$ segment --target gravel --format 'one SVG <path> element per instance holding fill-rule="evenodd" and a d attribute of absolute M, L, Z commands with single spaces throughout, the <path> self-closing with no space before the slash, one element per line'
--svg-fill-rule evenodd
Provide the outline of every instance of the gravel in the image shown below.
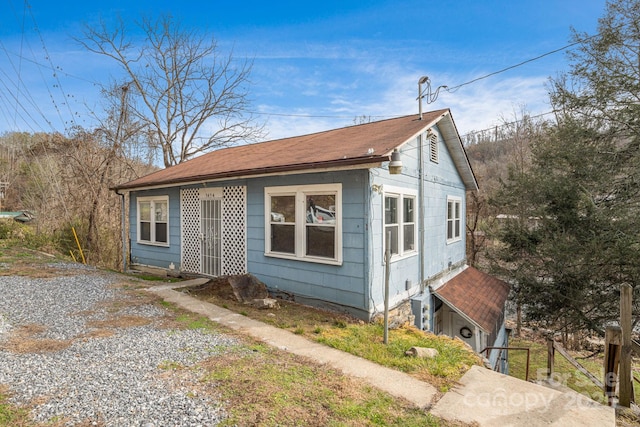
<path fill-rule="evenodd" d="M 172 426 L 208 426 L 218 424 L 224 417 L 224 407 L 210 392 L 204 394 L 199 380 L 203 374 L 197 366 L 198 362 L 221 353 L 238 343 L 233 338 L 203 330 L 173 330 L 160 328 L 158 320 L 165 314 L 164 309 L 148 303 L 122 304 L 123 298 L 135 298 L 112 285 L 122 280 L 116 275 L 90 270 L 75 270 L 56 264 L 56 268 L 65 269 L 64 276 L 40 279 L 15 276 L 0 277 L 0 348 L 21 325 L 39 325 L 47 328 L 32 339 L 70 340 L 71 345 L 59 351 L 19 354 L 0 349 L 0 384 L 10 387 L 12 402 L 21 405 L 31 405 L 34 422 L 64 421 L 66 425 L 142 426 L 147 427 Z M 92 337 L 88 322 L 111 319 L 121 315 L 144 317 L 152 321 L 148 325 L 113 329 L 114 335 Z"/>

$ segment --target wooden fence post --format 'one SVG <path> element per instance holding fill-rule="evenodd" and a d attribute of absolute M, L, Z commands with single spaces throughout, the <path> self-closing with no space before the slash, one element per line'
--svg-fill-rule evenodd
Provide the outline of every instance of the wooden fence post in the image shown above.
<path fill-rule="evenodd" d="M 554 345 L 553 336 L 549 335 L 551 336 L 547 336 L 547 351 L 548 355 L 547 372 L 547 380 L 551 380 L 553 373 L 554 362 L 555 350 Z"/>
<path fill-rule="evenodd" d="M 620 310 L 620 323 L 622 331 L 622 345 L 620 357 L 619 380 L 619 405 L 626 407 L 630 407 L 633 387 L 631 375 L 631 354 L 632 350 L 631 343 L 632 321 L 632 294 L 633 288 L 628 284 L 621 285 Z"/>
<path fill-rule="evenodd" d="M 605 347 L 604 370 L 604 392 L 608 405 L 612 406 L 614 402 L 616 385 L 617 384 L 618 368 L 620 357 L 622 340 L 621 335 L 622 335 L 621 328 L 617 326 L 607 326 L 605 333 Z"/>

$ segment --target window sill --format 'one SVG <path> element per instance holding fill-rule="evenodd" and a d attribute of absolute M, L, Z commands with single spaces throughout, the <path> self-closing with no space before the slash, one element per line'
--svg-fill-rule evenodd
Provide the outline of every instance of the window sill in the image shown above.
<path fill-rule="evenodd" d="M 292 255 L 281 253 L 275 253 L 263 253 L 267 257 L 285 259 L 289 260 L 306 262 L 319 264 L 323 264 L 341 266 L 342 264 L 342 260 L 329 259 L 325 258 L 313 257 L 299 257 Z"/>
<path fill-rule="evenodd" d="M 401 255 L 392 255 L 390 260 L 390 264 L 395 262 L 400 261 L 414 257 L 418 255 L 418 251 L 410 251 L 412 252 L 408 252 Z M 383 256 L 383 260 L 382 264 L 384 265 L 384 253 Z"/>
<path fill-rule="evenodd" d="M 459 238 L 455 238 L 457 239 L 450 239 L 446 241 L 447 246 L 449 244 L 451 244 L 456 243 L 461 241 L 463 239 Z"/>
<path fill-rule="evenodd" d="M 137 243 L 141 245 L 153 246 L 160 247 L 166 247 L 166 248 L 170 247 L 170 244 L 168 243 L 163 243 L 147 241 L 142 241 L 138 240 Z"/>

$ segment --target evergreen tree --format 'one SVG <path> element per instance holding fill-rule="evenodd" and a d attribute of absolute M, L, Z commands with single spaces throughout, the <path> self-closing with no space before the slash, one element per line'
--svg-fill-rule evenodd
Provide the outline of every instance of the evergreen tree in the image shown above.
<path fill-rule="evenodd" d="M 640 1 L 618 0 L 607 3 L 606 15 L 599 20 L 599 32 L 596 36 L 574 33 L 574 39 L 580 46 L 569 55 L 573 66 L 568 74 L 552 81 L 551 101 L 557 112 L 557 124 L 532 145 L 532 162 L 530 170 L 511 173 L 495 200 L 508 215 L 500 230 L 501 244 L 497 253 L 500 264 L 515 284 L 529 319 L 542 321 L 557 330 L 573 332 L 587 329 L 602 333 L 606 323 L 618 319 L 619 287 L 623 282 L 635 286 L 640 280 L 640 242 L 638 212 L 640 204 L 640 22 Z"/>

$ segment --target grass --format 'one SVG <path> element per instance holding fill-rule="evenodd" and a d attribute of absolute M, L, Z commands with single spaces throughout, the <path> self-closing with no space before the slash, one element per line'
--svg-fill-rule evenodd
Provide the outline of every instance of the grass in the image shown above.
<path fill-rule="evenodd" d="M 199 364 L 196 370 L 201 373 L 199 394 L 213 393 L 213 398 L 224 399 L 227 418 L 221 425 L 297 426 L 301 425 L 348 426 L 457 426 L 462 424 L 449 423 L 439 419 L 403 400 L 394 398 L 358 380 L 353 379 L 327 367 L 312 363 L 305 359 L 274 348 L 231 331 L 204 317 L 181 309 L 170 303 L 158 302 L 174 314 L 176 324 L 183 328 L 223 333 L 236 336 L 239 344 Z M 158 367 L 165 371 L 180 371 L 183 366 L 166 360 Z M 333 323 L 336 329 L 348 331 L 349 325 L 341 320 Z M 294 333 L 304 334 L 304 326 L 292 326 Z M 251 307 L 241 306 L 246 314 L 250 316 L 255 312 Z M 332 328 L 321 328 L 312 331 L 325 334 Z M 312 314 L 311 319 L 319 320 L 318 314 Z M 305 311 L 309 307 L 300 307 Z M 326 318 L 324 323 L 331 323 Z"/>
<path fill-rule="evenodd" d="M 572 365 L 560 354 L 556 352 L 553 371 L 553 380 L 602 404 L 606 404 L 603 391 Z M 510 345 L 516 347 L 530 347 L 530 380 L 542 380 L 546 378 L 547 362 L 547 345 L 530 340 L 511 338 Z M 526 352 L 510 352 L 509 359 L 510 375 L 521 379 L 525 379 L 526 357 Z M 578 359 L 579 363 L 598 379 L 604 379 L 603 359 L 604 355 L 600 354 L 593 357 Z M 640 401 L 640 388 L 636 382 L 634 388 L 636 402 Z M 575 357 L 580 357 L 580 353 L 570 352 Z"/>
<path fill-rule="evenodd" d="M 383 344 L 383 325 L 379 322 L 367 323 L 342 314 L 280 300 L 278 309 L 267 310 L 240 303 L 236 300 L 229 286 L 216 282 L 188 290 L 191 295 L 241 314 L 289 331 L 306 338 L 369 360 L 384 366 L 400 370 L 430 383 L 443 392 L 447 391 L 472 365 L 480 363 L 480 358 L 466 347 L 461 341 L 424 332 L 408 326 L 389 330 L 389 344 Z M 438 356 L 432 359 L 408 357 L 404 354 L 410 347 L 429 347 L 438 349 Z"/>
<path fill-rule="evenodd" d="M 297 426 L 302 425 L 337 426 L 457 426 L 462 424 L 448 423 L 433 416 L 403 400 L 394 398 L 360 381 L 346 376 L 325 366 L 311 363 L 307 360 L 243 336 L 236 335 L 240 344 L 199 364 L 201 394 L 211 390 L 215 397 L 224 399 L 227 417 L 221 425 Z M 222 332 L 228 334 L 235 334 L 202 316 L 184 311 L 172 305 L 163 304 L 175 312 L 175 321 L 185 328 Z M 159 368 L 166 371 L 174 371 L 182 369 L 181 365 L 166 361 Z"/>
<path fill-rule="evenodd" d="M 393 368 L 414 375 L 439 387 L 441 391 L 446 391 L 473 365 L 479 363 L 479 358 L 460 341 L 444 336 L 438 336 L 420 331 L 413 327 L 405 327 L 389 330 L 388 345 L 383 343 L 383 325 L 377 322 L 369 324 L 351 324 L 344 327 L 339 326 L 325 329 L 316 335 L 315 340 L 340 350 L 365 358 L 381 365 Z M 421 347 L 434 348 L 438 351 L 438 355 L 432 359 L 407 357 L 404 353 L 412 347 Z"/>
<path fill-rule="evenodd" d="M 8 402 L 9 395 L 5 387 L 0 386 L 0 427 L 12 427 L 29 426 L 29 414 L 28 410 L 13 405 Z"/>
<path fill-rule="evenodd" d="M 203 383 L 213 384 L 222 394 L 222 398 L 229 404 L 228 417 L 222 425 L 227 426 L 238 425 L 285 426 L 310 425 L 325 426 L 442 426 L 449 425 L 406 402 L 395 399 L 359 381 L 345 376 L 323 366 L 311 364 L 306 360 L 260 344 L 245 349 L 241 349 L 225 356 L 212 358 L 203 365 L 207 372 L 202 379 Z"/>

